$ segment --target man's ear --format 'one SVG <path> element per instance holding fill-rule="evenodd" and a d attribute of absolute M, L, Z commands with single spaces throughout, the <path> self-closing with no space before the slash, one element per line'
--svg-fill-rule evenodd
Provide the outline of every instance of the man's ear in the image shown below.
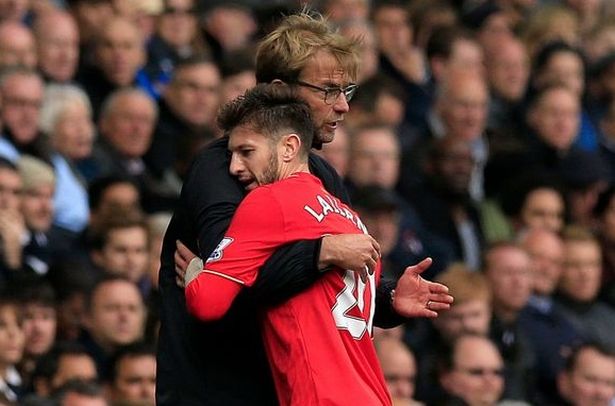
<path fill-rule="evenodd" d="M 299 135 L 293 133 L 284 136 L 282 143 L 282 147 L 283 149 L 282 154 L 282 158 L 284 162 L 289 162 L 293 160 L 299 153 L 301 148 L 302 143 Z"/>
<path fill-rule="evenodd" d="M 273 79 L 275 80 L 271 81 L 271 84 L 278 85 L 285 84 L 285 82 L 279 79 Z"/>

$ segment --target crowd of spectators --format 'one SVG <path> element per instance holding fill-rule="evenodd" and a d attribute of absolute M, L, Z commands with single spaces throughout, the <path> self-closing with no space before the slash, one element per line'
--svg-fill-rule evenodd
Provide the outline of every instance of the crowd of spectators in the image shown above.
<path fill-rule="evenodd" d="M 376 332 L 376 346 L 395 405 L 610 404 L 615 401 L 615 3 L 609 0 L 329 0 L 312 1 L 108 0 L 0 0 L 0 375 L 0 405 L 66 404 L 82 397 L 102 405 L 154 405 L 158 296 L 157 279 L 161 242 L 192 158 L 210 141 L 222 136 L 214 121 L 219 107 L 254 85 L 254 45 L 282 16 L 306 7 L 322 13 L 344 35 L 361 37 L 359 87 L 344 121 L 338 124 L 335 140 L 319 151 L 345 180 L 355 208 L 382 249 L 384 274 L 395 279 L 409 265 L 429 256 L 435 261 L 425 276 L 449 285 L 456 302 L 436 320 L 413 320 L 393 330 Z"/>

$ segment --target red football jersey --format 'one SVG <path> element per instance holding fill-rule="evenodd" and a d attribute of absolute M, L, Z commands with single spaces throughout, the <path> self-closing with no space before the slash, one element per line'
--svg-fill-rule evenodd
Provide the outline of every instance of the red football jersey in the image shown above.
<path fill-rule="evenodd" d="M 374 311 L 376 282 L 380 276 L 380 263 L 376 272 L 363 282 L 355 272 L 337 269 L 328 272 L 310 288 L 282 304 L 267 310 L 263 318 L 263 332 L 266 349 L 273 373 L 279 400 L 282 405 L 389 405 L 391 401 L 373 344 L 371 334 Z M 320 180 L 309 173 L 298 173 L 284 180 L 255 189 L 241 203 L 223 240 L 207 261 L 205 271 L 250 286 L 254 283 L 259 269 L 275 250 L 282 245 L 298 240 L 315 239 L 327 234 L 367 233 L 365 227 L 355 212 L 325 190 Z"/>

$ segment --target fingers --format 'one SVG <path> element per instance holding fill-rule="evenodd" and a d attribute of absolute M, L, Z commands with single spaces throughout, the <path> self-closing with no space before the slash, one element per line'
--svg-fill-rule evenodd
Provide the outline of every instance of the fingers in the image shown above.
<path fill-rule="evenodd" d="M 174 252 L 174 258 L 176 269 L 179 267 L 179 268 L 184 269 L 187 267 L 188 261 L 179 253 L 179 249 Z"/>
<path fill-rule="evenodd" d="M 419 275 L 430 267 L 433 261 L 431 257 L 427 257 L 417 264 L 415 265 L 408 266 L 405 271 L 406 272 L 411 272 L 415 274 L 415 275 Z"/>
<path fill-rule="evenodd" d="M 433 294 L 429 295 L 430 299 L 432 303 L 440 302 L 441 303 L 452 304 L 454 300 L 453 296 L 449 295 L 445 293 L 441 293 L 437 294 Z"/>
<path fill-rule="evenodd" d="M 428 285 L 429 289 L 431 293 L 448 293 L 450 289 L 446 286 L 437 282 L 425 281 Z"/>
<path fill-rule="evenodd" d="M 181 241 L 177 240 L 176 243 L 176 253 L 180 255 L 185 261 L 187 263 L 193 258 L 196 256 L 186 245 L 181 242 Z"/>
<path fill-rule="evenodd" d="M 375 251 L 375 252 L 377 255 L 376 260 L 380 258 L 381 258 L 381 249 L 380 245 L 373 237 L 369 236 L 372 246 Z"/>
<path fill-rule="evenodd" d="M 185 284 L 183 278 L 181 278 L 178 276 L 175 277 L 176 284 L 179 288 L 183 289 L 185 288 Z"/>
<path fill-rule="evenodd" d="M 433 300 L 429 302 L 429 308 L 426 310 L 430 310 L 436 312 L 449 309 L 450 307 L 450 303 L 439 302 Z"/>

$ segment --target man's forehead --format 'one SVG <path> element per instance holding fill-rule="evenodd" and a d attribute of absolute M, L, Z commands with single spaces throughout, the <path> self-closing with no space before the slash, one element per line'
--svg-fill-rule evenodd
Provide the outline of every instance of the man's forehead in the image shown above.
<path fill-rule="evenodd" d="M 324 51 L 320 51 L 313 56 L 306 64 L 300 75 L 302 79 L 309 80 L 342 84 L 347 84 L 350 80 L 348 73 L 335 57 L 331 54 Z"/>
<path fill-rule="evenodd" d="M 232 150 L 233 149 L 240 147 L 244 145 L 253 145 L 261 142 L 266 139 L 265 135 L 253 128 L 249 126 L 239 126 L 232 129 L 229 133 L 229 139 L 228 148 Z"/>

